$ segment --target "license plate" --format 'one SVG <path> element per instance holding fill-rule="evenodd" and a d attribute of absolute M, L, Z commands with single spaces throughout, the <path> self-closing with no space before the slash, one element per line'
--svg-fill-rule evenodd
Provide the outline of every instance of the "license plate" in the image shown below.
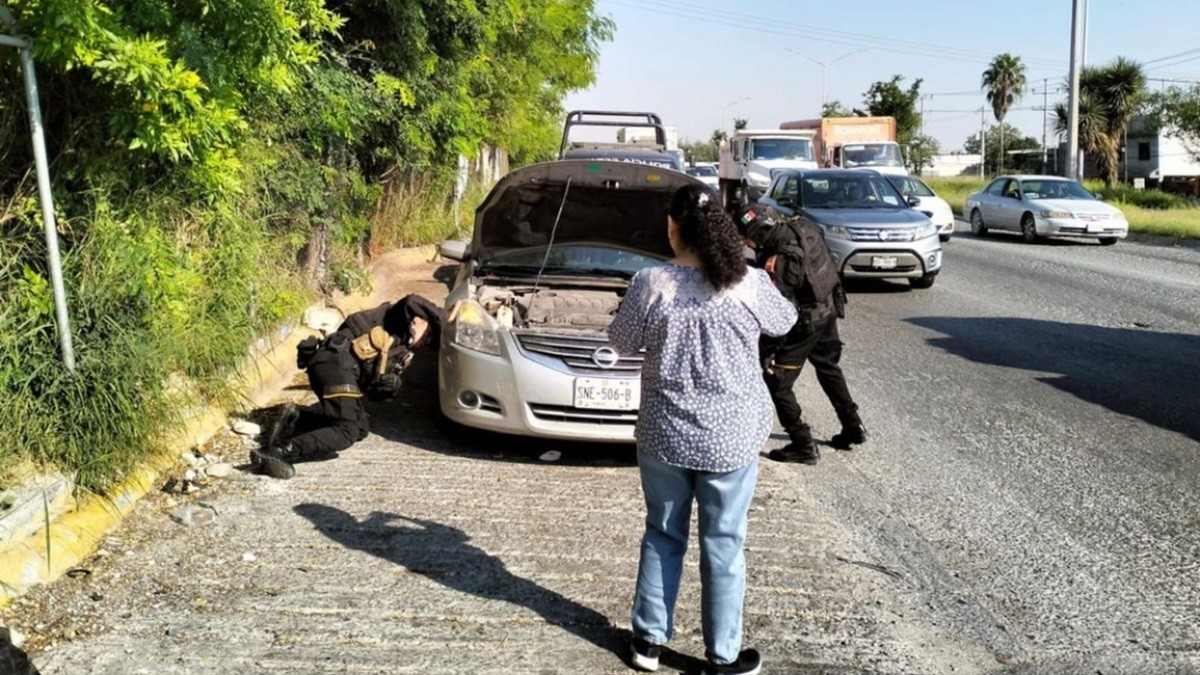
<path fill-rule="evenodd" d="M 1087 231 L 1090 233 L 1099 233 L 1104 232 L 1105 228 L 1105 223 L 1089 223 L 1087 226 Z"/>
<path fill-rule="evenodd" d="M 897 257 L 893 256 L 874 256 L 872 259 L 872 267 L 876 269 L 895 269 L 897 266 Z"/>
<path fill-rule="evenodd" d="M 576 408 L 587 409 L 620 410 L 636 410 L 640 402 L 640 381 L 635 379 L 579 378 L 574 382 L 574 404 Z"/>

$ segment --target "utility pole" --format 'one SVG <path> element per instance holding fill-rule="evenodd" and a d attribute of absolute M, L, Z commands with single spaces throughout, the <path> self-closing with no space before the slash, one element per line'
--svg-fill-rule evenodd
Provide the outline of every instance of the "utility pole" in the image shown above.
<path fill-rule="evenodd" d="M 1042 110 L 1043 116 L 1043 132 L 1042 136 L 1043 154 L 1043 159 L 1042 172 L 1047 174 L 1047 168 L 1048 164 L 1047 153 L 1048 148 L 1047 144 L 1048 140 L 1047 136 L 1048 106 L 1048 78 L 1044 78 L 1043 83 L 1043 106 Z"/>
<path fill-rule="evenodd" d="M 986 177 L 985 171 L 986 161 L 986 106 L 981 106 L 980 150 L 981 156 L 979 175 L 982 180 Z"/>
<path fill-rule="evenodd" d="M 925 134 L 925 119 L 924 115 L 925 107 L 925 99 L 927 95 L 920 95 L 920 133 L 923 137 Z"/>
<path fill-rule="evenodd" d="M 1076 180 L 1080 179 L 1079 150 L 1079 95 L 1082 40 L 1080 34 L 1082 19 L 1082 7 L 1081 0 L 1072 0 L 1072 17 L 1071 50 L 1069 82 L 1068 125 L 1068 156 L 1066 164 L 1066 177 Z"/>

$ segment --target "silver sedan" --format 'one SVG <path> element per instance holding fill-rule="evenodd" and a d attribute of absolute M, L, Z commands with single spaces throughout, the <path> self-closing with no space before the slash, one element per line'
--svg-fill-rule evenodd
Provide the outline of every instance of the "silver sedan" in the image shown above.
<path fill-rule="evenodd" d="M 964 211 L 971 223 L 972 232 L 978 236 L 986 235 L 991 229 L 1018 231 L 1026 241 L 1032 243 L 1044 237 L 1065 236 L 1097 239 L 1102 245 L 1110 245 L 1127 236 L 1129 227 L 1126 217 L 1120 209 L 1100 201 L 1075 181 L 1053 176 L 1017 175 L 997 177 L 980 192 L 969 195 L 965 203 Z"/>

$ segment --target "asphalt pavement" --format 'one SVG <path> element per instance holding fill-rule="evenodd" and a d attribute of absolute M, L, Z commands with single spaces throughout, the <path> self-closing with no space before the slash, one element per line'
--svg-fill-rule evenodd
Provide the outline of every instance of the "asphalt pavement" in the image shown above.
<path fill-rule="evenodd" d="M 895 282 L 853 283 L 843 332 L 846 372 L 873 439 L 849 454 L 827 448 L 818 467 L 763 463 L 748 539 L 747 641 L 761 650 L 772 673 L 1197 672 L 1200 664 L 1200 249 L 1129 242 L 1108 248 L 1080 241 L 1031 245 L 1000 235 L 980 240 L 961 233 L 946 245 L 945 268 L 933 289 L 917 291 Z M 25 632 L 42 673 L 625 672 L 620 656 L 636 568 L 642 506 L 631 449 L 539 443 L 464 434 L 436 422 L 432 364 L 415 365 L 405 401 L 374 410 L 375 434 L 334 461 L 304 465 L 290 483 L 240 473 L 201 496 L 219 513 L 213 526 L 185 529 L 165 516 L 179 498 L 158 495 L 144 503 L 82 573 L 34 593 L 2 617 Z M 692 550 L 679 606 L 671 667 L 688 668 L 700 654 L 696 554 Z M 836 419 L 807 371 L 797 386 L 819 439 L 837 432 Z M 538 459 L 549 448 L 564 453 L 558 462 Z"/>

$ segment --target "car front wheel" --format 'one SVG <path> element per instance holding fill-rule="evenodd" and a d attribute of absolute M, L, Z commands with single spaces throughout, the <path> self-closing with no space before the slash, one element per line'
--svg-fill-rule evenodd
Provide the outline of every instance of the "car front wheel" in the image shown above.
<path fill-rule="evenodd" d="M 934 284 L 938 273 L 932 273 L 930 274 L 926 274 L 920 277 L 912 278 L 908 279 L 910 286 L 915 289 L 926 289 L 931 288 Z"/>
<path fill-rule="evenodd" d="M 1021 232 L 1024 241 L 1028 243 L 1036 243 L 1041 239 L 1036 229 L 1036 222 L 1032 214 L 1027 213 L 1022 217 L 1021 224 Z"/>
<path fill-rule="evenodd" d="M 974 235 L 978 237 L 985 237 L 988 233 L 988 229 L 983 220 L 981 213 L 978 209 L 972 211 L 970 218 L 971 226 L 971 230 Z"/>

